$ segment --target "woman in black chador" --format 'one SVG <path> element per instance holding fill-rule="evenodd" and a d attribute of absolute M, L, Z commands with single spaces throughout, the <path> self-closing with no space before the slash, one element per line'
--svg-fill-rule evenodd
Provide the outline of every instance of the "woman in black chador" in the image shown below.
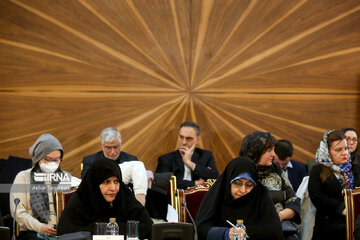
<path fill-rule="evenodd" d="M 151 232 L 152 221 L 146 209 L 136 199 L 131 191 L 122 181 L 122 177 L 120 168 L 114 161 L 107 159 L 102 159 L 95 162 L 90 168 L 81 183 L 78 189 L 67 204 L 60 218 L 58 228 L 58 235 L 80 231 L 89 231 L 95 234 L 95 222 L 108 222 L 110 218 L 115 218 L 119 226 L 119 231 L 120 235 L 126 235 L 126 222 L 129 220 L 139 220 L 139 236 L 141 239 L 146 238 L 150 238 Z"/>
<path fill-rule="evenodd" d="M 267 239 L 272 240 L 283 239 L 282 231 L 280 221 L 268 192 L 264 186 L 259 183 L 256 165 L 250 159 L 243 157 L 232 159 L 223 172 L 203 198 L 196 218 L 196 222 L 198 229 L 199 239 L 233 239 L 234 229 L 227 223 L 227 219 L 235 225 L 238 219 L 242 219 L 246 228 L 249 239 L 256 240 L 262 240 Z"/>

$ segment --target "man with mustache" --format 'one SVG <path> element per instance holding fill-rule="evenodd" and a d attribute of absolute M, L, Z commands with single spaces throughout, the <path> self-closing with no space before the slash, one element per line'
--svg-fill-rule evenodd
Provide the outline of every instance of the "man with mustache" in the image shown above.
<path fill-rule="evenodd" d="M 112 160 L 116 162 L 120 167 L 122 172 L 123 182 L 126 184 L 132 183 L 136 199 L 144 206 L 145 206 L 147 190 L 148 183 L 146 170 L 144 164 L 140 161 L 138 161 L 137 157 L 127 153 L 121 150 L 121 135 L 118 129 L 111 127 L 103 129 L 100 135 L 100 143 L 102 150 L 94 154 L 84 157 L 83 162 L 83 167 L 81 177 L 83 179 L 86 173 L 92 164 L 97 160 L 107 158 Z"/>

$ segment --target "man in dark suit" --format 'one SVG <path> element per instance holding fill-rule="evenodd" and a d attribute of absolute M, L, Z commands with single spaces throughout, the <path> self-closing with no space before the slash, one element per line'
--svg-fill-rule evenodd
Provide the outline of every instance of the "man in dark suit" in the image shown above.
<path fill-rule="evenodd" d="M 280 165 L 280 166 L 286 174 L 291 183 L 294 190 L 296 192 L 302 181 L 303 177 L 307 176 L 308 174 L 306 165 L 304 164 L 291 159 L 291 158 L 293 154 L 293 147 L 291 142 L 287 140 L 283 139 L 276 142 L 275 147 L 275 153 L 274 162 Z"/>
<path fill-rule="evenodd" d="M 177 187 L 182 189 L 204 183 L 208 179 L 215 179 L 219 176 L 212 153 L 209 151 L 201 149 L 196 147 L 200 140 L 200 128 L 195 122 L 187 121 L 180 125 L 178 139 L 179 149 L 173 152 L 168 153 L 159 157 L 157 166 L 156 173 L 169 172 L 173 172 L 177 179 Z"/>
<path fill-rule="evenodd" d="M 107 158 L 115 161 L 119 164 L 123 174 L 123 181 L 126 183 L 124 180 L 125 176 L 129 175 L 132 179 L 128 179 L 134 184 L 134 190 L 135 196 L 139 202 L 145 205 L 146 200 L 145 200 L 147 188 L 147 174 L 143 164 L 122 164 L 132 161 L 138 161 L 137 157 L 122 151 L 121 150 L 121 135 L 117 128 L 109 127 L 101 131 L 100 137 L 100 143 L 102 150 L 94 154 L 87 156 L 83 158 L 82 167 L 81 178 L 83 178 L 90 167 L 96 160 Z M 136 188 L 135 190 L 135 185 L 141 185 L 141 188 Z M 131 174 L 131 172 L 136 172 L 136 174 Z"/>

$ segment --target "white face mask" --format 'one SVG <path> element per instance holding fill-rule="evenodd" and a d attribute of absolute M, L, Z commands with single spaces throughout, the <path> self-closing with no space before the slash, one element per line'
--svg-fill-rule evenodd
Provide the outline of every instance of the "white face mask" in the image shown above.
<path fill-rule="evenodd" d="M 52 162 L 48 163 L 42 163 L 40 164 L 40 168 L 43 172 L 48 173 L 52 173 L 56 171 L 58 169 L 59 165 L 59 164 L 55 162 Z"/>

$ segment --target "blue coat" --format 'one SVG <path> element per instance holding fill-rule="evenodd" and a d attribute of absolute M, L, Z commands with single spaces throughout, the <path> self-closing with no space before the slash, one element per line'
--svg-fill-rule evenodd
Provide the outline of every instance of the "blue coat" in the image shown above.
<path fill-rule="evenodd" d="M 303 163 L 298 162 L 294 160 L 291 160 L 292 168 L 287 168 L 288 177 L 290 181 L 295 192 L 296 192 L 300 185 L 304 177 L 308 175 L 307 170 L 307 166 Z"/>

